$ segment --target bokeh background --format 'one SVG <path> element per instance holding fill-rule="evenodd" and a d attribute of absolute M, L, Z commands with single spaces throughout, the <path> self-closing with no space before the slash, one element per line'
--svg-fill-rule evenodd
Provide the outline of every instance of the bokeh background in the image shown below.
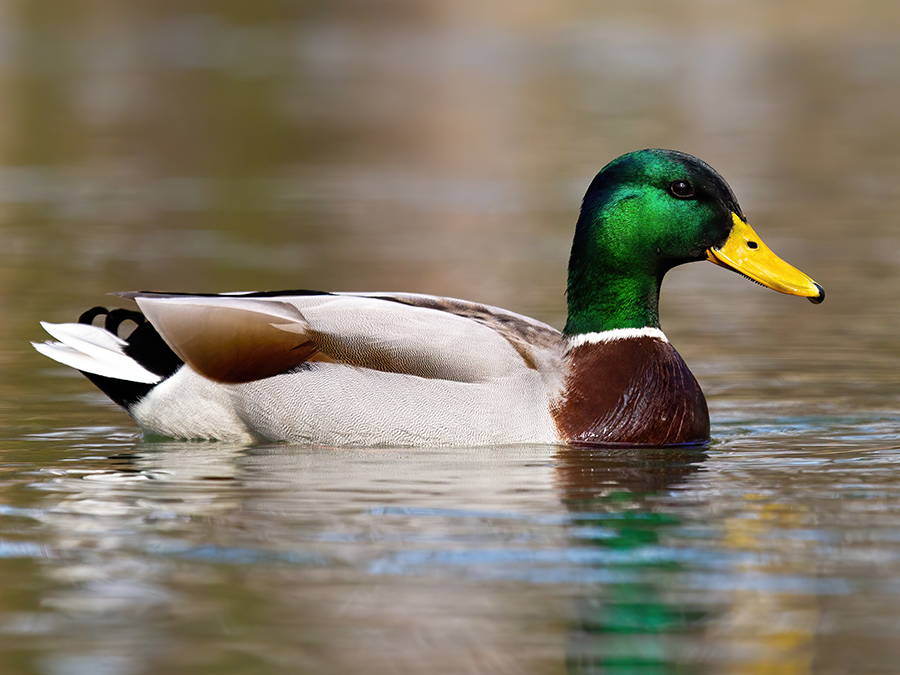
<path fill-rule="evenodd" d="M 529 313 L 556 325 L 564 323 L 565 265 L 580 198 L 593 175 L 617 154 L 643 147 L 668 147 L 691 152 L 711 163 L 730 181 L 751 221 L 771 247 L 826 286 L 828 302 L 817 308 L 754 288 L 712 266 L 696 265 L 673 272 L 666 288 L 662 320 L 689 362 L 701 368 L 708 352 L 759 341 L 761 358 L 775 345 L 803 346 L 780 354 L 789 360 L 821 348 L 820 359 L 841 360 L 850 350 L 867 360 L 874 349 L 896 367 L 897 212 L 900 195 L 900 12 L 887 0 L 795 2 L 717 0 L 682 2 L 475 2 L 342 0 L 335 2 L 102 3 L 6 2 L 0 6 L 0 311 L 0 355 L 9 363 L 0 379 L 18 381 L 44 364 L 22 345 L 39 336 L 36 320 L 65 321 L 112 290 L 145 289 L 206 291 L 294 288 L 334 290 L 407 290 L 469 298 Z"/>
<path fill-rule="evenodd" d="M 5 662 L 27 673 L 266 672 L 598 672 L 602 644 L 660 672 L 894 672 L 900 574 L 895 466 L 900 407 L 900 5 L 889 0 L 277 0 L 200 2 L 0 0 L 0 423 L 6 485 L 0 497 L 0 645 Z M 280 453 L 276 459 L 214 445 L 143 444 L 128 418 L 81 378 L 39 356 L 27 344 L 44 338 L 38 320 L 66 321 L 120 289 L 207 291 L 314 288 L 323 290 L 408 290 L 477 300 L 564 324 L 565 265 L 582 192 L 603 165 L 623 152 L 645 147 L 673 147 L 702 157 L 731 183 L 747 216 L 769 246 L 826 287 L 822 306 L 778 295 L 712 265 L 690 265 L 672 272 L 665 285 L 661 321 L 709 397 L 717 443 L 703 469 L 589 464 L 596 459 L 545 456 L 549 480 L 527 458 L 537 450 L 468 459 Z M 559 587 L 530 584 L 546 564 L 527 558 L 477 555 L 480 541 L 602 546 L 553 510 L 635 510 L 649 525 L 616 525 L 605 536 L 618 547 L 643 553 L 676 525 L 704 542 L 665 583 L 616 587 L 604 574 L 607 557 L 579 567 L 581 558 L 563 556 Z M 676 638 L 639 644 L 580 642 L 562 605 L 577 595 L 590 607 L 612 607 L 611 633 L 661 608 Z M 449 511 L 402 511 L 404 520 L 378 521 L 384 513 L 360 496 L 391 492 L 395 504 L 452 509 L 473 502 L 542 517 L 523 521 L 478 513 L 455 520 Z M 382 549 L 435 540 L 436 546 L 477 552 L 461 558 L 419 558 L 375 573 Z M 651 492 L 659 501 L 584 507 L 602 491 L 587 478 L 603 473 L 626 495 Z M 694 487 L 681 503 L 666 491 L 696 470 Z M 424 478 L 455 485 L 433 503 Z M 324 539 L 359 547 L 331 558 Z M 175 477 L 167 489 L 150 487 L 163 476 Z M 688 645 L 689 652 L 665 652 L 664 645 Z"/>

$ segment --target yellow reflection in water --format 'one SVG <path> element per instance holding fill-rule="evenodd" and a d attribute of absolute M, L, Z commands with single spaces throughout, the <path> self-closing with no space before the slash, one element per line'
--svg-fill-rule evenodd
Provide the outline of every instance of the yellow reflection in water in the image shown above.
<path fill-rule="evenodd" d="M 750 585 L 755 580 L 764 587 L 751 590 L 738 590 L 733 593 L 731 607 L 710 631 L 715 638 L 730 643 L 737 653 L 747 649 L 746 661 L 723 672 L 750 673 L 757 675 L 803 675 L 811 672 L 815 652 L 814 643 L 822 615 L 816 595 L 811 589 L 797 588 L 782 592 L 765 586 L 784 580 L 790 586 L 790 577 L 799 578 L 795 585 L 812 582 L 816 576 L 815 558 L 818 542 L 791 537 L 791 531 L 812 526 L 814 517 L 805 505 L 790 505 L 770 502 L 762 495 L 746 494 L 739 515 L 723 521 L 725 534 L 722 541 L 724 547 L 752 557 L 752 561 L 735 567 L 738 584 L 743 576 Z"/>

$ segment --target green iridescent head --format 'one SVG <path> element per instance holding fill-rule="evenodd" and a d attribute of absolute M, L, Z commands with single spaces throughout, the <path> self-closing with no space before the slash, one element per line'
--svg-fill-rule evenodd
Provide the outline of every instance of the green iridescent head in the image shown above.
<path fill-rule="evenodd" d="M 650 149 L 625 154 L 601 169 L 586 192 L 577 226 L 569 265 L 568 294 L 569 316 L 565 331 L 574 334 L 622 328 L 659 327 L 659 293 L 664 274 L 674 266 L 706 259 L 738 272 L 776 290 L 821 301 L 825 293 L 813 280 L 773 255 L 748 225 L 730 187 L 712 167 L 690 155 L 672 150 Z"/>

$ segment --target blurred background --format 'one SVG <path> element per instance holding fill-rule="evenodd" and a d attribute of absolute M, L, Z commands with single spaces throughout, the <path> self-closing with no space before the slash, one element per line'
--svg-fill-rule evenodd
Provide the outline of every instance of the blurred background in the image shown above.
<path fill-rule="evenodd" d="M 900 203 L 900 10 L 887 0 L 624 2 L 545 2 L 423 1 L 66 3 L 0 2 L 0 355 L 15 366 L 26 342 L 41 335 L 36 320 L 67 321 L 114 289 L 213 291 L 294 288 L 415 291 L 468 298 L 526 312 L 559 326 L 564 322 L 565 265 L 580 198 L 593 175 L 611 158 L 640 147 L 669 147 L 696 154 L 716 167 L 731 184 L 750 220 L 772 248 L 825 285 L 829 301 L 817 308 L 752 287 L 722 270 L 698 264 L 671 274 L 664 295 L 663 322 L 690 363 L 723 337 L 692 352 L 703 336 L 723 332 L 730 342 L 763 339 L 762 352 L 788 339 L 870 356 L 873 347 L 891 359 L 897 346 L 898 210 Z M 29 352 L 28 369 L 43 361 Z"/>
<path fill-rule="evenodd" d="M 714 374 L 735 364 L 779 370 L 810 362 L 879 379 L 891 406 L 896 402 L 900 317 L 895 308 L 900 266 L 900 9 L 887 0 L 625 2 L 408 0 L 308 2 L 7 2 L 0 3 L 0 354 L 5 364 L 0 385 L 12 387 L 49 364 L 28 349 L 27 340 L 42 339 L 37 320 L 66 321 L 115 290 L 403 290 L 462 297 L 526 312 L 560 327 L 564 321 L 565 266 L 581 195 L 595 173 L 618 154 L 643 147 L 674 147 L 708 160 L 730 182 L 752 224 L 775 251 L 822 283 L 829 299 L 820 307 L 759 289 L 712 265 L 692 265 L 670 274 L 664 291 L 663 326 L 708 389 L 719 387 Z M 833 384 L 816 365 L 817 381 L 821 389 Z"/>
<path fill-rule="evenodd" d="M 550 319 L 561 319 L 565 261 L 580 198 L 594 173 L 621 152 L 652 146 L 679 148 L 706 159 L 730 181 L 751 221 L 773 244 L 785 239 L 785 254 L 823 283 L 837 306 L 850 290 L 829 280 L 860 254 L 883 273 L 895 261 L 880 241 L 893 238 L 900 188 L 900 12 L 888 0 L 794 2 L 718 0 L 683 2 L 452 2 L 412 0 L 310 2 L 49 2 L 0 3 L 0 191 L 4 314 L 37 302 L 67 306 L 115 288 L 179 288 L 201 291 L 287 287 L 408 289 L 463 296 L 535 310 Z M 707 278 L 729 284 L 720 271 L 708 270 Z"/>

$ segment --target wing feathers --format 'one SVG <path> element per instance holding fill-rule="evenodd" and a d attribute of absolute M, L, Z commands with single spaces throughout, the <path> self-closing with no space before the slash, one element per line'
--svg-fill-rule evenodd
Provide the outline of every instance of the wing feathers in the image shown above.
<path fill-rule="evenodd" d="M 306 321 L 296 307 L 278 302 L 254 302 L 238 298 L 136 297 L 138 305 L 169 346 L 191 367 L 209 378 L 228 383 L 247 382 L 272 376 L 295 368 L 312 356 L 319 348 L 308 339 Z"/>
<path fill-rule="evenodd" d="M 172 349 L 193 368 L 207 377 L 226 382 L 248 382 L 288 371 L 308 360 L 336 362 L 352 366 L 429 378 L 473 383 L 535 367 L 505 336 L 483 322 L 435 307 L 416 306 L 408 302 L 390 302 L 385 298 L 344 295 L 292 295 L 265 297 L 219 296 L 169 296 L 133 294 L 140 308 Z"/>

